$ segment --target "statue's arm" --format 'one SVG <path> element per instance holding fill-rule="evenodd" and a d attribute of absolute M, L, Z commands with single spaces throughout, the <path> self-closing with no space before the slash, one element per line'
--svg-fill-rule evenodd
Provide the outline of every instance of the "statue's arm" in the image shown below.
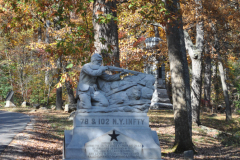
<path fill-rule="evenodd" d="M 106 81 L 114 81 L 121 80 L 120 75 L 120 74 L 109 75 L 104 72 L 100 77 L 102 79 Z"/>
<path fill-rule="evenodd" d="M 103 70 L 100 68 L 96 70 L 91 69 L 90 66 L 86 65 L 84 67 L 83 65 L 82 71 L 91 76 L 101 76 L 103 74 Z"/>

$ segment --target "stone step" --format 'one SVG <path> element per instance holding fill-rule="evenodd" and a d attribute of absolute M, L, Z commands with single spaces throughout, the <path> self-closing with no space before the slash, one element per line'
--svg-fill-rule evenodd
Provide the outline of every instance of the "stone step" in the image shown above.
<path fill-rule="evenodd" d="M 156 110 L 165 108 L 168 109 L 173 109 L 173 105 L 170 103 L 153 103 L 155 104 L 151 104 L 150 109 L 156 109 Z"/>

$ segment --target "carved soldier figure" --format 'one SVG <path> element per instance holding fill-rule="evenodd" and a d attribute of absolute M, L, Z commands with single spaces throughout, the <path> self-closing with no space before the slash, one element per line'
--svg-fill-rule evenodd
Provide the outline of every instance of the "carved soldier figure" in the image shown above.
<path fill-rule="evenodd" d="M 108 74 L 104 72 L 109 69 L 108 68 L 107 66 L 101 66 L 102 60 L 102 56 L 96 53 L 91 57 L 91 62 L 84 65 L 82 68 L 77 89 L 77 96 L 79 97 L 78 104 L 78 109 L 89 109 L 93 106 L 108 107 L 109 103 L 103 92 L 98 89 L 97 83 L 98 79 L 102 79 L 106 81 L 115 81 L 120 80 L 120 75 L 125 74 L 124 72 L 119 74 L 112 75 L 108 75 Z"/>

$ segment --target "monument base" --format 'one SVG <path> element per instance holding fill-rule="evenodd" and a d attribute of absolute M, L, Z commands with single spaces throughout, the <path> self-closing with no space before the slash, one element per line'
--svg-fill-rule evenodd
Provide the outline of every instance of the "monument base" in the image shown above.
<path fill-rule="evenodd" d="M 145 159 L 150 160 L 161 160 L 161 151 L 159 142 L 158 137 L 156 131 L 152 131 L 149 127 L 149 119 L 146 113 L 132 113 L 120 112 L 110 113 L 82 113 L 76 112 L 74 119 L 74 130 L 65 130 L 64 145 L 64 149 L 63 154 L 65 160 L 90 160 L 94 159 L 101 160 L 141 160 Z"/>
<path fill-rule="evenodd" d="M 10 107 L 16 107 L 11 101 L 7 100 L 6 103 L 7 104 L 3 107 L 7 107 L 5 108 Z"/>
<path fill-rule="evenodd" d="M 151 104 L 149 109 L 152 110 L 156 110 L 167 109 L 171 110 L 173 109 L 173 105 L 172 105 L 168 96 L 167 91 L 165 88 L 159 88 L 155 89 L 155 90 L 152 97 Z"/>

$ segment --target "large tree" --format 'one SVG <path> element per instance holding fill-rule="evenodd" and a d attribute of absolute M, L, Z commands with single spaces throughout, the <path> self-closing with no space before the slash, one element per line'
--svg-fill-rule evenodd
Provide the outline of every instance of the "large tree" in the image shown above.
<path fill-rule="evenodd" d="M 63 106 L 62 99 L 62 85 L 59 83 L 61 78 L 62 68 L 62 57 L 60 56 L 57 60 L 57 72 L 58 76 L 57 80 L 59 85 L 57 86 L 56 93 L 56 110 L 62 110 L 62 104 Z"/>
<path fill-rule="evenodd" d="M 211 63 L 211 55 L 210 44 L 209 40 L 206 40 L 205 49 L 205 59 L 204 63 L 205 61 L 204 74 L 204 103 L 206 108 L 209 108 L 210 107 L 211 91 L 211 83 L 212 77 L 211 79 L 212 74 L 211 67 L 212 66 Z M 212 109 L 213 111 L 213 108 Z"/>
<path fill-rule="evenodd" d="M 97 53 L 102 54 L 102 55 L 104 59 L 105 63 L 116 66 L 120 66 L 119 57 L 118 33 L 117 18 L 117 4 L 116 0 L 107 1 L 105 0 L 94 0 L 93 9 L 93 19 L 94 35 L 95 43 L 94 41 L 95 51 Z"/>
<path fill-rule="evenodd" d="M 202 74 L 202 51 L 198 49 L 197 49 L 195 45 L 193 45 L 192 41 L 187 31 L 184 31 L 184 35 L 186 47 L 191 58 L 192 62 L 192 74 L 191 93 L 191 97 L 192 115 L 192 120 L 193 122 L 198 124 L 198 125 L 202 124 L 200 122 L 200 107 L 201 95 L 202 77 L 201 72 Z"/>
<path fill-rule="evenodd" d="M 188 113 L 189 132 L 191 137 L 192 137 L 192 112 L 191 99 L 191 95 L 190 78 L 188 64 L 186 52 L 185 42 L 184 38 L 183 25 L 181 24 L 180 23 L 181 27 L 179 27 L 180 37 L 181 53 L 183 57 L 184 71 L 184 76 L 186 91 L 186 98 Z"/>
<path fill-rule="evenodd" d="M 228 121 L 232 119 L 231 110 L 231 108 L 229 98 L 228 90 L 226 81 L 226 77 L 223 64 L 223 59 L 220 53 L 219 54 L 220 50 L 220 46 L 219 39 L 218 30 L 216 26 L 217 25 L 213 25 L 213 29 L 215 33 L 214 34 L 215 44 L 214 46 L 216 50 L 218 57 L 217 55 L 218 61 L 218 66 L 220 74 L 221 81 L 222 85 L 223 92 L 225 104 L 226 106 L 226 121 Z"/>
<path fill-rule="evenodd" d="M 204 27 L 202 14 L 203 10 L 202 1 L 200 0 L 195 0 L 196 6 L 196 17 L 195 17 L 197 21 L 196 26 L 196 44 L 194 45 L 187 31 L 185 29 L 184 34 L 184 35 L 186 47 L 190 56 L 192 63 L 192 73 L 191 92 L 191 98 L 192 116 L 192 120 L 193 122 L 198 124 L 199 125 L 201 124 L 200 119 L 200 107 L 202 88 L 202 57 L 204 49 L 204 34 L 203 27 Z"/>
<path fill-rule="evenodd" d="M 175 152 L 182 152 L 188 150 L 194 150 L 189 130 L 188 115 L 187 101 L 186 94 L 186 80 L 184 79 L 185 73 L 184 68 L 186 61 L 182 58 L 187 58 L 182 55 L 181 48 L 181 34 L 180 29 L 182 21 L 182 16 L 180 11 L 179 13 L 179 1 L 177 0 L 169 1 L 171 0 L 166 0 L 166 8 L 172 18 L 170 22 L 168 22 L 166 28 L 167 40 L 168 52 L 170 64 L 172 90 L 173 108 L 174 112 L 175 130 Z"/>

